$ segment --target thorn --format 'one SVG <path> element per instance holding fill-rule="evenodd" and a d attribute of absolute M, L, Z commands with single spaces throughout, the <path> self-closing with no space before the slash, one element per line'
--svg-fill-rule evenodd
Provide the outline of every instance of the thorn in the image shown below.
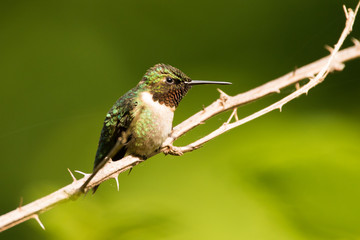
<path fill-rule="evenodd" d="M 200 125 L 205 124 L 205 123 L 206 122 L 203 121 L 199 122 Z"/>
<path fill-rule="evenodd" d="M 331 67 L 330 71 L 341 71 L 345 68 L 345 64 L 341 62 L 334 62 L 332 68 Z"/>
<path fill-rule="evenodd" d="M 203 103 L 202 108 L 203 114 L 206 110 L 205 109 L 205 105 Z"/>
<path fill-rule="evenodd" d="M 282 105 L 278 107 L 279 111 L 282 112 L 282 109 L 283 105 Z"/>
<path fill-rule="evenodd" d="M 330 52 L 330 54 L 333 52 L 334 48 L 329 46 L 330 45 L 325 45 L 324 48 Z"/>
<path fill-rule="evenodd" d="M 347 20 L 349 17 L 348 11 L 345 5 L 343 5 L 343 9 L 346 17 Z"/>
<path fill-rule="evenodd" d="M 351 39 L 354 44 L 356 47 L 360 47 L 360 41 L 358 39 L 354 38 Z"/>
<path fill-rule="evenodd" d="M 17 208 L 21 209 L 22 207 L 23 201 L 23 197 L 20 197 L 19 207 Z"/>
<path fill-rule="evenodd" d="M 274 92 L 280 94 L 281 92 L 281 90 L 279 89 L 275 89 Z"/>
<path fill-rule="evenodd" d="M 38 223 L 41 227 L 44 231 L 45 229 L 45 228 L 41 221 L 40 220 L 38 215 L 36 213 L 33 217 Z"/>
<path fill-rule="evenodd" d="M 66 169 L 69 171 L 69 172 L 73 180 L 73 182 L 77 181 L 77 180 L 69 168 Z"/>
<path fill-rule="evenodd" d="M 293 72 L 292 71 L 292 76 L 295 76 L 296 74 L 297 68 L 299 67 L 295 66 Z"/>
<path fill-rule="evenodd" d="M 304 92 L 307 97 L 308 95 L 309 89 L 308 89 Z"/>
<path fill-rule="evenodd" d="M 117 191 L 119 191 L 119 182 L 118 177 L 120 175 L 116 175 L 118 176 L 113 177 L 115 179 L 117 187 Z M 132 168 L 131 167 L 131 169 L 132 169 Z"/>
<path fill-rule="evenodd" d="M 301 87 L 299 82 L 298 81 L 295 85 L 296 90 L 299 90 Z"/>
<path fill-rule="evenodd" d="M 83 175 L 85 177 L 89 176 L 90 175 L 92 174 L 85 173 L 78 170 L 75 170 L 75 172 L 76 172 Z"/>

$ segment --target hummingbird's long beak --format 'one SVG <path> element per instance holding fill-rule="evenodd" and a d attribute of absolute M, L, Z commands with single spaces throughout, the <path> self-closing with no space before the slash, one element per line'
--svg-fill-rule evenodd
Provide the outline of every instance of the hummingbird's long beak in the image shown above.
<path fill-rule="evenodd" d="M 193 80 L 190 82 L 186 82 L 187 85 L 196 85 L 211 84 L 226 85 L 230 85 L 233 83 L 229 82 L 214 81 L 198 80 Z"/>

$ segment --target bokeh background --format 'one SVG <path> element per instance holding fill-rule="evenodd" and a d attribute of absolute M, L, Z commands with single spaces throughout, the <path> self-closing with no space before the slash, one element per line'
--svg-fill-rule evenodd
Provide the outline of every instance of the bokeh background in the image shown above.
<path fill-rule="evenodd" d="M 179 68 L 194 79 L 231 81 L 234 85 L 221 87 L 227 94 L 236 94 L 250 89 L 328 54 L 324 47 L 335 43 L 344 25 L 343 3 L 352 8 L 358 2 L 348 0 L 236 1 L 232 0 L 214 1 L 197 0 L 147 1 L 104 1 L 0 0 L 0 147 L 1 152 L 0 183 L 0 214 L 18 207 L 21 196 L 26 204 L 72 182 L 67 169 L 91 172 L 99 135 L 106 112 L 117 99 L 140 80 L 146 69 L 159 62 L 167 63 Z M 130 175 L 121 174 L 119 193 L 114 181 L 104 182 L 97 193 L 58 206 L 40 216 L 46 228 L 42 230 L 33 219 L 0 234 L 0 239 L 208 239 L 360 239 L 360 76 L 360 59 L 347 63 L 343 72 L 332 74 L 319 86 L 284 107 L 282 113 L 276 111 L 231 131 L 210 142 L 200 149 L 180 157 L 157 155 L 134 169 Z M 175 125 L 218 98 L 215 86 L 199 86 L 191 90 L 176 111 Z M 227 119 L 229 113 L 216 117 L 175 143 L 185 144 L 206 134 Z M 244 116 L 292 92 L 291 87 L 281 93 L 256 102 L 239 109 L 239 116 Z M 353 37 L 360 37 L 360 18 L 354 27 Z M 346 47 L 352 43 L 347 39 Z"/>

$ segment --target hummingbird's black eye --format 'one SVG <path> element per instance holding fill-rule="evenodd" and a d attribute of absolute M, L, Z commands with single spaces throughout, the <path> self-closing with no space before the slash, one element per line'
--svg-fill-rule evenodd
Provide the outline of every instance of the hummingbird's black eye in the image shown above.
<path fill-rule="evenodd" d="M 174 79 L 170 77 L 166 77 L 166 81 L 169 85 L 170 84 L 174 83 Z"/>

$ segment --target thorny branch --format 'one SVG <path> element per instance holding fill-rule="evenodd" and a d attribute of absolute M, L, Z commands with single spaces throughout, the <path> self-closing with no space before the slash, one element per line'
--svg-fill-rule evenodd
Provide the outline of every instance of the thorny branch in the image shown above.
<path fill-rule="evenodd" d="M 353 9 L 347 9 L 343 6 L 346 18 L 346 23 L 342 33 L 338 41 L 333 48 L 326 46 L 326 47 L 330 52 L 330 56 L 326 58 L 325 62 L 315 77 L 309 76 L 309 82 L 302 87 L 298 86 L 296 91 L 271 105 L 240 120 L 237 119 L 236 110 L 239 105 L 236 99 L 239 95 L 232 97 L 219 90 L 221 94 L 220 97 L 220 102 L 224 107 L 224 109 L 234 108 L 234 110 L 227 122 L 226 122 L 220 127 L 206 136 L 184 147 L 175 147 L 171 146 L 171 142 L 167 142 L 169 151 L 175 154 L 178 153 L 183 154 L 184 152 L 188 152 L 198 148 L 205 143 L 231 129 L 250 121 L 274 110 L 278 109 L 281 111 L 283 106 L 287 103 L 303 94 L 308 94 L 308 91 L 323 81 L 330 72 L 336 70 L 340 71 L 344 68 L 344 64 L 340 62 L 337 55 L 343 43 L 352 30 L 356 15 L 358 11 L 360 3 L 359 1 L 354 13 Z M 355 47 L 359 47 L 359 41 L 353 39 Z M 281 87 L 277 86 L 278 87 L 272 90 L 275 92 L 280 92 Z M 229 123 L 234 115 L 235 115 L 236 122 Z M 175 140 L 177 136 L 175 130 L 172 135 Z M 207 119 L 200 119 L 200 121 L 204 121 Z M 293 75 L 298 75 L 296 71 Z M 323 58 L 317 62 L 324 60 Z M 187 127 L 191 127 L 190 123 Z M 177 134 L 181 136 L 183 134 Z M 230 106 L 225 107 L 226 105 Z"/>
<path fill-rule="evenodd" d="M 220 98 L 204 109 L 181 123 L 174 128 L 171 135 L 163 144 L 162 152 L 176 155 L 180 155 L 198 148 L 210 140 L 231 129 L 250 121 L 276 109 L 281 110 L 282 106 L 287 103 L 303 94 L 307 94 L 311 89 L 323 81 L 328 74 L 333 71 L 341 71 L 344 67 L 344 63 L 355 58 L 360 58 L 360 42 L 353 38 L 354 46 L 345 49 L 340 51 L 342 44 L 351 31 L 360 5 L 360 0 L 355 10 L 348 9 L 344 6 L 346 21 L 345 27 L 337 43 L 334 48 L 326 47 L 330 51 L 330 55 L 312 63 L 302 67 L 279 78 L 253 89 L 235 96 L 229 96 L 220 90 Z M 22 201 L 18 208 L 10 212 L 0 216 L 0 232 L 12 227 L 29 219 L 35 219 L 43 229 L 44 227 L 39 218 L 39 214 L 46 211 L 60 203 L 71 199 L 75 199 L 82 194 L 81 187 L 88 178 L 90 174 L 81 173 L 85 176 L 78 181 L 74 176 L 69 169 L 73 181 L 72 183 L 42 198 L 23 206 Z M 206 136 L 186 146 L 180 147 L 172 146 L 173 142 L 187 132 L 214 116 L 218 114 L 231 109 L 233 110 L 228 120 L 220 127 Z M 110 161 L 96 174 L 84 190 L 85 192 L 104 181 L 113 178 L 117 180 L 119 174 L 135 166 L 143 161 L 136 157 L 128 156 L 116 162 Z M 237 107 L 256 100 L 273 93 L 279 93 L 282 88 L 295 84 L 297 90 L 271 105 L 242 119 L 238 119 L 237 112 Z M 310 79 L 305 85 L 300 86 L 299 82 L 304 79 Z M 235 118 L 234 122 L 230 121 Z"/>

